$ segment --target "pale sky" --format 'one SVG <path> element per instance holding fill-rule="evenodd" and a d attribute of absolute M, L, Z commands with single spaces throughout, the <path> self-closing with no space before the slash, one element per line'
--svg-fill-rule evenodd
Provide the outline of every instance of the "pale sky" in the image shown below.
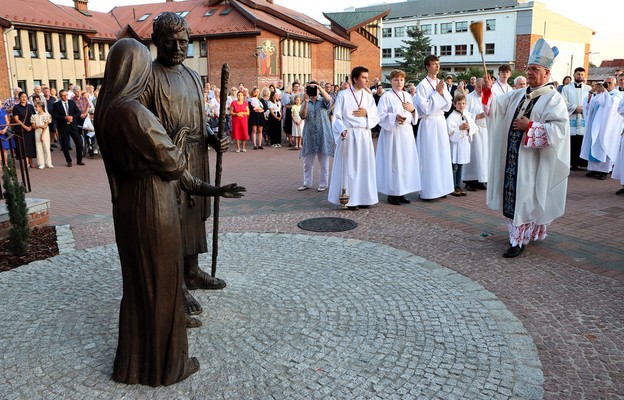
<path fill-rule="evenodd" d="M 616 20 L 621 13 L 616 1 L 611 0 L 542 0 L 549 9 L 586 26 L 597 32 L 594 36 L 591 45 L 590 61 L 597 65 L 604 59 L 624 58 L 624 46 L 618 44 L 618 39 L 624 37 L 624 24 Z M 387 3 L 395 3 L 403 0 L 317 0 L 310 1 L 288 0 L 274 0 L 275 3 L 301 12 L 323 23 L 328 23 L 321 13 L 326 12 L 340 12 L 349 7 L 362 7 L 368 5 Z M 162 2 L 157 0 L 89 0 L 88 6 L 90 10 L 105 12 L 116 6 Z M 53 0 L 56 4 L 73 5 L 73 0 Z"/>

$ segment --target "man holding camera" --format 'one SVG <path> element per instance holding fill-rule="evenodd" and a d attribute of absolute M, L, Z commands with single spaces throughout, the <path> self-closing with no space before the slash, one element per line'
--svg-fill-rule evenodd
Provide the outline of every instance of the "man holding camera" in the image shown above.
<path fill-rule="evenodd" d="M 314 163 L 316 157 L 318 159 L 320 171 L 317 191 L 321 192 L 325 191 L 328 185 L 329 161 L 329 157 L 333 155 L 333 141 L 329 115 L 332 103 L 331 97 L 327 91 L 315 81 L 310 81 L 306 87 L 303 106 L 301 112 L 301 118 L 306 121 L 303 130 L 303 145 L 300 157 L 303 157 L 304 171 L 304 184 L 297 190 L 301 191 L 309 189 L 313 184 Z"/>

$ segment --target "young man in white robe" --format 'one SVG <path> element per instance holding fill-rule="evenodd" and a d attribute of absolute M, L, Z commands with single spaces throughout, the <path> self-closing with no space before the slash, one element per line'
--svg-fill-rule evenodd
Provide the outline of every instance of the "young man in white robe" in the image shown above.
<path fill-rule="evenodd" d="M 371 128 L 379 123 L 376 105 L 373 96 L 368 90 L 368 71 L 365 67 L 359 66 L 353 69 L 351 74 L 352 86 L 338 93 L 333 110 L 332 128 L 336 145 L 328 196 L 328 200 L 334 204 L 341 204 L 342 191 L 344 187 L 348 198 L 347 208 L 354 210 L 361 208 L 368 208 L 372 205 L 378 203 L 378 197 L 376 180 L 375 159 Z"/>
<path fill-rule="evenodd" d="M 484 77 L 483 95 L 490 141 L 490 168 L 487 191 L 487 204 L 489 208 L 501 211 L 508 220 L 508 226 L 510 247 L 502 255 L 508 258 L 520 255 L 530 240 L 545 239 L 548 224 L 564 214 L 569 170 L 569 121 L 566 103 L 554 86 L 549 82 L 551 66 L 559 50 L 549 46 L 544 39 L 539 39 L 534 46 L 529 58 L 527 72 L 527 91 L 519 90 L 492 98 L 492 82 L 489 76 Z"/>
<path fill-rule="evenodd" d="M 513 88 L 507 83 L 511 75 L 511 68 L 509 64 L 504 64 L 499 67 L 498 72 L 498 79 L 493 83 L 492 88 L 492 95 L 497 96 L 502 95 L 513 91 Z"/>
<path fill-rule="evenodd" d="M 447 127 L 444 113 L 450 110 L 452 103 L 452 98 L 443 80 L 436 79 L 440 69 L 439 59 L 434 55 L 428 55 L 423 62 L 427 71 L 427 75 L 417 86 L 416 94 L 413 98 L 413 102 L 417 109 L 421 120 L 418 127 L 417 144 L 420 160 L 421 191 L 420 198 L 424 200 L 431 200 L 444 197 L 454 191 L 454 186 Z"/>
<path fill-rule="evenodd" d="M 390 74 L 390 78 L 392 87 L 381 96 L 377 108 L 381 129 L 376 151 L 376 171 L 378 191 L 388 196 L 388 203 L 395 205 L 407 204 L 412 202 L 405 197 L 406 194 L 421 190 L 419 167 L 419 158 L 413 133 L 412 125 L 416 125 L 418 121 L 418 113 L 412 102 L 412 97 L 404 91 L 405 77 L 405 72 L 398 70 L 393 70 Z"/>
<path fill-rule="evenodd" d="M 571 146 L 571 153 L 570 160 L 571 170 L 575 171 L 587 166 L 587 162 L 583 161 L 580 157 L 582 143 L 586 125 L 586 120 L 583 109 L 587 102 L 587 98 L 591 87 L 585 84 L 585 75 L 586 71 L 583 67 L 579 67 L 574 70 L 574 81 L 562 87 L 561 93 L 566 102 L 569 114 L 570 124 Z"/>
<path fill-rule="evenodd" d="M 595 84 L 593 90 L 588 96 L 584 109 L 587 120 L 586 128 L 581 149 L 580 157 L 588 161 L 588 171 L 587 176 L 596 178 L 600 180 L 605 180 L 608 173 L 612 171 L 613 163 L 617 158 L 619 150 L 620 138 L 622 131 L 622 119 L 618 113 L 618 107 L 622 97 L 616 87 L 616 81 L 614 77 L 610 77 L 605 80 L 604 87 L 602 83 Z"/>
<path fill-rule="evenodd" d="M 489 160 L 488 151 L 488 131 L 486 121 L 486 116 L 483 109 L 482 98 L 482 92 L 483 78 L 479 78 L 475 83 L 475 90 L 466 96 L 467 109 L 474 117 L 478 131 L 473 137 L 471 145 L 470 162 L 463 167 L 463 180 L 467 191 L 474 191 L 478 189 L 486 190 L 488 177 L 488 164 Z"/>
<path fill-rule="evenodd" d="M 466 96 L 462 93 L 456 92 L 453 104 L 455 109 L 446 119 L 447 126 L 450 144 L 451 157 L 454 181 L 454 190 L 451 194 L 456 197 L 463 196 L 467 195 L 461 188 L 462 175 L 463 167 L 470 162 L 471 150 L 471 142 L 478 129 L 473 118 L 466 109 Z"/>
<path fill-rule="evenodd" d="M 620 142 L 619 153 L 613 169 L 612 178 L 614 179 L 618 179 L 623 187 L 614 193 L 619 196 L 624 196 L 624 127 L 620 138 Z M 623 119 L 624 124 L 624 100 L 621 100 L 618 107 L 618 112 Z M 620 78 L 624 78 L 624 73 L 618 77 L 618 83 L 620 82 Z M 624 90 L 617 89 L 621 92 L 620 93 L 624 92 Z"/>

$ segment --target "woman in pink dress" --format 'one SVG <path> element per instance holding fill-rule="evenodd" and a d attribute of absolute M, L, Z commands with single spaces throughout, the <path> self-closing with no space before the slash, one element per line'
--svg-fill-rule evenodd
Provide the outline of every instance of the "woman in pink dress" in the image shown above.
<path fill-rule="evenodd" d="M 230 113 L 232 117 L 232 138 L 235 142 L 237 147 L 236 152 L 246 152 L 245 143 L 249 138 L 248 133 L 248 123 L 249 109 L 248 102 L 244 100 L 244 95 L 242 91 L 237 91 L 237 100 L 232 102 L 230 106 Z"/>

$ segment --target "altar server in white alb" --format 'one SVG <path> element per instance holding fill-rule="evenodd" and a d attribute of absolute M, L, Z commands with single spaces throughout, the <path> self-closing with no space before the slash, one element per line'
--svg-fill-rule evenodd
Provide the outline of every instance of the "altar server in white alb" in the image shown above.
<path fill-rule="evenodd" d="M 340 204 L 341 188 L 346 187 L 349 200 L 347 207 L 353 210 L 360 208 L 367 208 L 378 202 L 375 165 L 375 157 L 371 129 L 379 123 L 376 105 L 372 94 L 367 90 L 368 84 L 368 71 L 364 66 L 354 67 L 351 74 L 352 86 L 339 92 L 336 98 L 333 113 L 332 128 L 336 146 L 328 199 L 331 203 Z"/>
<path fill-rule="evenodd" d="M 413 98 L 413 102 L 416 106 L 421 120 L 418 127 L 417 144 L 420 160 L 421 191 L 420 198 L 424 200 L 430 200 L 444 197 L 454 191 L 454 186 L 447 127 L 444 113 L 450 110 L 452 103 L 452 98 L 446 86 L 445 82 L 437 79 L 440 68 L 439 58 L 434 55 L 428 55 L 423 62 L 428 74 L 418 85 L 416 94 Z"/>
<path fill-rule="evenodd" d="M 478 189 L 485 190 L 488 178 L 488 162 L 489 158 L 488 154 L 489 148 L 488 131 L 486 121 L 486 116 L 483 109 L 482 98 L 482 92 L 483 78 L 479 78 L 475 83 L 473 91 L 466 96 L 466 109 L 474 117 L 478 130 L 474 136 L 471 145 L 470 162 L 463 167 L 463 180 L 467 191 L 474 191 Z"/>
<path fill-rule="evenodd" d="M 508 221 L 510 247 L 504 252 L 503 257 L 515 257 L 520 255 L 530 240 L 545 239 L 547 225 L 564 214 L 569 170 L 570 144 L 568 111 L 565 101 L 550 81 L 550 69 L 558 52 L 557 47 L 551 48 L 543 38 L 535 43 L 529 58 L 527 72 L 527 90 L 518 90 L 491 98 L 492 82 L 488 75 L 484 79 L 484 98 L 490 142 L 490 168 L 487 191 L 487 204 L 489 208 L 501 211 Z"/>
<path fill-rule="evenodd" d="M 498 69 L 498 79 L 493 83 L 492 88 L 492 95 L 497 96 L 502 95 L 513 91 L 513 88 L 507 83 L 511 75 L 511 67 L 507 64 L 502 64 Z"/>
<path fill-rule="evenodd" d="M 473 118 L 466 109 L 466 96 L 462 93 L 456 91 L 453 104 L 455 109 L 446 119 L 450 145 L 452 166 L 454 179 L 454 190 L 451 194 L 457 197 L 467 195 L 461 188 L 463 166 L 470 163 L 471 149 L 471 142 L 478 129 Z"/>
<path fill-rule="evenodd" d="M 619 180 L 622 187 L 615 194 L 619 196 L 624 196 L 624 127 L 620 139 L 619 153 L 616 161 L 614 167 L 612 178 Z M 621 100 L 618 107 L 618 112 L 622 118 L 624 124 L 624 100 Z M 624 74 L 621 74 L 618 78 L 620 81 L 620 77 L 624 78 Z M 620 90 L 621 94 L 624 90 Z"/>
<path fill-rule="evenodd" d="M 377 108 L 381 130 L 377 146 L 376 159 L 376 171 L 378 191 L 387 195 L 389 203 L 395 205 L 407 204 L 411 202 L 404 195 L 420 190 L 419 158 L 413 133 L 412 125 L 416 125 L 418 121 L 418 113 L 412 102 L 412 96 L 404 91 L 405 72 L 398 70 L 393 70 L 390 74 L 392 88 L 381 96 Z"/>
<path fill-rule="evenodd" d="M 588 95 L 584 110 L 586 117 L 586 128 L 581 149 L 580 157 L 588 161 L 588 171 L 587 176 L 596 178 L 605 181 L 607 174 L 612 171 L 613 163 L 617 158 L 619 151 L 620 136 L 622 132 L 622 119 L 617 111 L 621 100 L 621 93 L 617 90 L 615 77 L 610 77 L 605 80 L 604 86 L 600 83 L 595 84 L 592 92 Z"/>

